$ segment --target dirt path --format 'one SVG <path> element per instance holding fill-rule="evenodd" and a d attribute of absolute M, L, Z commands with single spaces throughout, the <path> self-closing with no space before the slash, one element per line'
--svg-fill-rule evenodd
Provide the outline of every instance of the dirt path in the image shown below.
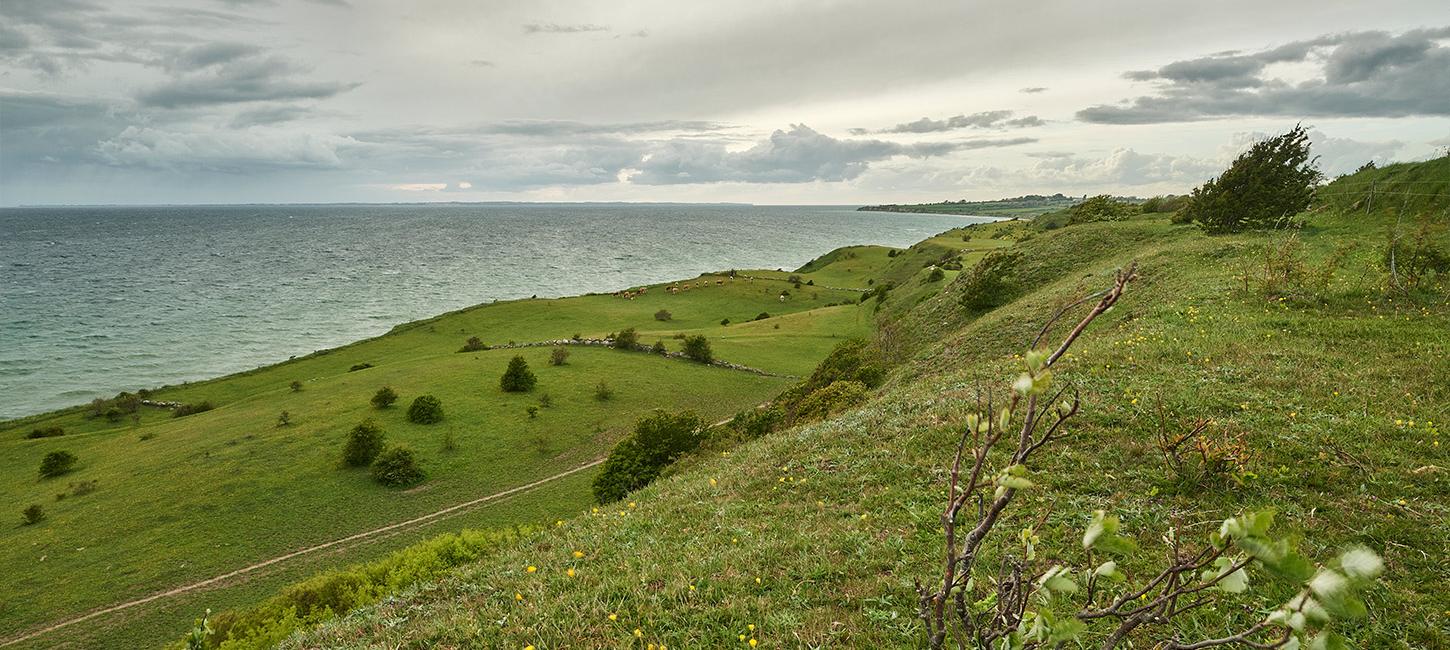
<path fill-rule="evenodd" d="M 452 513 L 533 489 L 548 483 L 574 474 L 601 464 L 605 460 L 599 459 L 533 482 L 452 506 L 414 518 L 290 552 L 198 582 L 160 592 L 141 598 L 103 608 L 1 641 L 0 647 L 10 646 L 91 619 L 170 597 L 205 588 L 283 561 L 381 534 L 428 522 Z"/>

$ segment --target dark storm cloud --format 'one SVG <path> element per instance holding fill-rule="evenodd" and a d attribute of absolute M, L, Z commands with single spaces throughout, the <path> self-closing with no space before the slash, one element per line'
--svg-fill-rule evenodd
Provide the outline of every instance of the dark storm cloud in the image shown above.
<path fill-rule="evenodd" d="M 1450 37 L 1450 28 L 1414 30 L 1397 35 L 1374 31 L 1339 34 L 1291 43 L 1258 53 L 1225 53 L 1171 63 L 1154 70 L 1133 71 L 1124 75 L 1131 80 L 1157 82 L 1158 94 L 1139 96 L 1124 105 L 1096 105 L 1077 112 L 1078 119 L 1094 123 L 1137 124 L 1196 120 L 1228 116 L 1281 115 L 1300 117 L 1399 117 L 1421 115 L 1450 115 L 1450 49 L 1436 41 Z M 1268 66 L 1278 63 L 1310 63 L 1319 69 L 1312 79 L 1295 82 L 1267 75 Z"/>
<path fill-rule="evenodd" d="M 264 56 L 253 54 L 212 63 L 199 70 L 180 75 L 171 80 L 138 95 L 137 99 L 143 106 L 161 108 L 176 108 L 270 101 L 310 100 L 328 98 L 356 87 L 361 84 L 325 81 L 305 81 L 296 78 L 301 72 L 295 64 L 279 56 Z"/>
<path fill-rule="evenodd" d="M 529 34 L 549 33 L 562 34 L 598 32 L 605 32 L 610 31 L 610 27 L 591 24 L 567 24 L 545 23 L 529 23 L 522 26 L 524 33 Z"/>
<path fill-rule="evenodd" d="M 987 129 L 992 128 L 1017 128 L 1042 125 L 1043 121 L 1036 116 L 1009 119 L 1015 112 L 1008 110 L 994 110 L 965 115 L 959 115 L 940 120 L 924 117 L 916 121 L 898 124 L 878 132 L 883 133 L 934 133 L 969 128 Z M 868 133 L 864 129 L 852 129 L 852 134 L 861 135 Z"/>
<path fill-rule="evenodd" d="M 744 151 L 729 151 L 725 144 L 672 140 L 654 146 L 636 168 L 629 182 L 648 185 L 731 182 L 769 183 L 792 183 L 845 181 L 858 177 L 873 162 L 899 156 L 922 158 L 942 155 L 963 149 L 1009 146 L 1033 142 L 1032 138 L 1021 138 L 940 143 L 903 144 L 878 140 L 838 139 L 818 132 L 801 123 L 784 130 L 777 130 L 766 140 Z"/>
<path fill-rule="evenodd" d="M 94 146 L 99 140 L 112 136 L 124 128 L 124 118 L 114 106 L 96 100 L 43 93 L 32 93 L 0 89 L 0 143 L 0 168 L 11 173 L 25 169 L 68 169 L 77 164 L 93 163 L 99 160 Z"/>

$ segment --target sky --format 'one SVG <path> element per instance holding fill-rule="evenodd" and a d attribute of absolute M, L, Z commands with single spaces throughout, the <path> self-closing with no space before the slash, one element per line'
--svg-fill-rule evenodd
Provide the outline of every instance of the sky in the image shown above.
<path fill-rule="evenodd" d="M 98 1 L 84 0 L 3 0 L 0 4 L 0 205 L 454 201 L 653 201 L 839 204 L 989 199 L 1032 193 L 1151 195 L 1184 192 L 1216 174 L 1255 139 L 1305 124 L 1327 175 L 1350 172 L 1365 162 L 1426 159 L 1450 148 L 1450 7 L 1442 0 L 1194 2 L 1099 0 L 929 2 L 812 0 L 661 1 L 291 0 Z"/>

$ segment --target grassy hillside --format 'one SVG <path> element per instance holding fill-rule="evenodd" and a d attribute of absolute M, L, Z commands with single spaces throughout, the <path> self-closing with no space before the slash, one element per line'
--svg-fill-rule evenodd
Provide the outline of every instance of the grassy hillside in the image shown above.
<path fill-rule="evenodd" d="M 946 201 L 938 203 L 906 204 L 894 204 L 863 206 L 858 210 L 867 211 L 906 212 L 950 214 L 979 216 L 1030 217 L 1064 208 L 1072 205 L 1079 200 L 1074 197 L 1068 197 L 1059 193 L 1051 196 L 1033 195 L 990 201 Z"/>
<path fill-rule="evenodd" d="M 637 418 L 655 408 L 692 409 L 711 423 L 769 399 L 811 368 L 840 340 L 870 332 L 872 317 L 856 290 L 805 287 L 744 273 L 738 278 L 715 274 L 608 295 L 489 304 L 401 326 L 385 336 L 228 377 L 151 391 L 152 401 L 214 404 L 214 410 L 177 418 L 170 409 L 143 406 L 133 416 L 97 417 L 82 407 L 0 423 L 0 488 L 18 525 L 22 507 L 39 504 L 46 517 L 35 525 L 0 527 L 0 564 L 9 567 L 0 601 L 0 639 L 101 607 L 204 579 L 294 550 L 390 524 L 547 477 L 603 456 Z M 216 589 L 99 619 L 36 639 L 31 648 L 69 641 L 85 646 L 144 645 L 169 640 L 201 609 L 239 605 L 321 568 L 367 559 L 452 526 L 501 526 L 552 521 L 588 505 L 591 470 L 540 489 L 433 524 L 269 569 L 255 580 L 232 580 Z M 471 335 L 493 345 L 604 335 L 634 326 L 645 346 L 659 341 L 678 352 L 683 335 L 705 334 L 719 359 L 760 369 L 763 375 L 642 353 L 572 345 L 566 365 L 550 366 L 550 346 L 457 352 Z M 366 417 L 380 423 L 389 441 L 415 450 L 429 479 L 403 492 L 377 485 L 366 470 L 339 467 L 346 433 Z M 515 354 L 524 356 L 539 380 L 530 393 L 504 393 L 498 379 Z M 426 392 L 441 399 L 446 418 L 436 425 L 410 424 L 405 415 L 410 401 Z M 79 458 L 74 471 L 56 478 L 37 478 L 42 458 L 57 450 Z M 872 269 L 838 270 L 826 265 L 820 270 L 850 287 Z M 402 396 L 390 409 L 375 409 L 368 400 L 382 385 Z M 30 440 L 28 434 L 55 428 L 64 435 Z M 595 395 L 601 381 L 614 392 L 606 401 Z"/>
<path fill-rule="evenodd" d="M 1040 562 L 1082 562 L 1082 534 L 1095 508 L 1117 514 L 1147 559 L 1120 567 L 1132 580 L 1142 580 L 1171 526 L 1187 544 L 1199 543 L 1227 517 L 1250 509 L 1277 508 L 1279 526 L 1315 561 L 1329 561 L 1339 549 L 1361 543 L 1383 556 L 1387 571 L 1368 595 L 1369 617 L 1341 630 L 1365 648 L 1450 648 L 1446 529 L 1450 529 L 1450 462 L 1443 434 L 1450 413 L 1450 312 L 1444 275 L 1412 292 L 1387 292 L 1383 253 L 1394 214 L 1345 209 L 1326 200 L 1364 180 L 1351 176 L 1330 185 L 1300 231 L 1212 237 L 1155 215 L 1015 234 L 1020 261 L 1008 270 L 1008 302 L 988 310 L 963 309 L 970 288 L 965 272 L 937 289 L 890 292 L 878 308 L 893 321 L 901 363 L 871 402 L 833 419 L 769 435 L 726 452 L 702 454 L 624 503 L 581 515 L 439 580 L 285 642 L 288 648 L 561 647 L 916 647 L 923 641 L 913 584 L 938 576 L 946 472 L 963 423 L 985 386 L 1003 394 L 1039 328 L 1058 308 L 1104 286 L 1112 271 L 1136 259 L 1141 275 L 1115 309 L 1098 320 L 1056 368 L 1058 379 L 1079 389 L 1084 410 L 1067 437 L 1033 462 L 1031 489 L 998 527 L 986 566 L 1018 548 L 1019 531 L 1030 529 Z M 1297 592 L 1297 586 L 1256 572 L 1254 589 L 1215 610 L 1195 609 L 1174 624 L 1187 641 L 1252 623 Z M 1216 471 L 1173 470 L 1157 444 L 1160 433 L 1179 434 L 1202 420 Z M 1426 204 L 1421 211 L 1445 228 L 1445 204 Z M 1450 180 L 1438 160 L 1415 172 Z"/>

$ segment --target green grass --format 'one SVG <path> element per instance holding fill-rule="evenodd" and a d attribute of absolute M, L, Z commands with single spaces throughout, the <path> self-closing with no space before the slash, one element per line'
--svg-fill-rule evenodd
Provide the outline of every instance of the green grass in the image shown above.
<path fill-rule="evenodd" d="M 1321 210 L 1300 233 L 1305 269 L 1315 272 L 1343 246 L 1355 245 L 1322 290 L 1283 301 L 1254 277 L 1287 235 L 1265 232 L 1212 238 L 1161 217 L 1081 225 L 1031 235 L 1019 243 L 1031 287 L 1015 301 L 975 318 L 961 313 L 959 284 L 918 295 L 892 321 L 912 330 L 910 352 L 874 401 L 835 419 L 766 436 L 722 455 L 694 457 L 676 473 L 602 513 L 583 515 L 509 550 L 286 643 L 290 648 L 559 647 L 743 647 L 739 635 L 757 638 L 763 647 L 917 647 L 921 641 L 913 582 L 937 574 L 944 472 L 962 424 L 984 380 L 1002 392 L 1020 366 L 1019 354 L 1056 307 L 1104 285 L 1112 270 L 1136 259 L 1142 275 L 1121 303 L 1089 330 L 1057 372 L 1080 389 L 1086 411 L 1063 443 L 1050 449 L 1033 467 L 1038 489 L 1028 492 L 997 529 L 1007 548 L 1020 529 L 1040 521 L 1038 555 L 1045 560 L 1082 561 L 1079 541 L 1092 509 L 1121 514 L 1125 529 L 1148 552 L 1122 568 L 1138 580 L 1162 551 L 1161 533 L 1174 525 L 1186 540 L 1203 540 L 1223 518 L 1247 509 L 1277 508 L 1280 527 L 1321 562 L 1350 544 L 1365 544 L 1384 556 L 1388 570 L 1369 596 L 1370 618 L 1343 630 L 1363 648 L 1450 648 L 1450 572 L 1445 567 L 1450 508 L 1450 447 L 1444 439 L 1450 411 L 1450 313 L 1444 282 L 1416 297 L 1387 297 L 1378 260 L 1387 224 L 1383 217 Z M 1253 452 L 1239 478 L 1187 486 L 1169 474 L 1154 444 L 1161 405 L 1170 427 L 1209 417 L 1216 431 L 1241 437 Z M 1255 621 L 1291 595 L 1294 586 L 1267 580 L 1219 610 L 1197 610 L 1177 623 L 1185 638 L 1199 638 Z"/>
<path fill-rule="evenodd" d="M 164 409 L 142 407 L 137 421 L 108 422 L 77 408 L 0 423 L 0 485 L 18 525 L 21 507 L 42 504 L 48 517 L 38 525 L 0 528 L 0 563 L 7 567 L 7 591 L 0 595 L 0 638 L 96 608 L 217 575 L 281 553 L 388 524 L 549 476 L 604 455 L 641 415 L 654 408 L 693 409 L 711 423 L 769 399 L 792 381 L 783 376 L 805 374 L 841 339 L 870 332 L 871 312 L 854 304 L 860 292 L 811 287 L 780 301 L 784 282 L 706 277 L 653 286 L 631 298 L 607 295 L 488 304 L 401 326 L 384 336 L 237 375 L 156 390 L 152 399 L 217 404 L 212 411 L 177 419 Z M 143 607 L 37 639 L 37 648 L 63 638 L 107 645 L 147 644 L 174 638 L 200 609 L 240 604 L 310 570 L 347 563 L 418 538 L 412 532 L 350 550 L 269 570 L 268 577 L 176 599 L 178 603 Z M 605 335 L 628 327 L 638 328 L 641 342 L 680 349 L 676 334 L 706 334 L 718 358 L 781 375 L 763 376 L 646 354 L 572 345 L 566 366 L 549 366 L 550 347 L 457 353 L 469 335 L 494 344 Z M 376 485 L 366 471 L 339 468 L 344 433 L 367 416 L 381 422 L 390 443 L 409 444 L 419 455 L 429 480 L 403 493 Z M 587 483 L 571 477 L 562 488 L 514 498 L 533 505 L 512 510 L 495 505 L 466 521 L 500 525 L 538 522 L 583 508 L 590 500 Z M 532 394 L 504 394 L 497 382 L 510 356 L 523 354 L 540 380 Z M 424 426 L 406 422 L 407 404 L 424 392 L 442 399 L 445 422 Z M 67 450 L 80 458 L 76 471 L 57 479 L 37 480 L 39 459 L 52 450 Z M 368 404 L 373 392 L 386 384 L 402 396 L 392 408 L 379 411 Z M 67 435 L 39 440 L 22 439 L 31 429 L 61 425 Z M 57 499 L 80 481 L 95 481 L 96 492 Z M 554 403 L 532 419 L 525 411 L 545 393 Z M 599 402 L 593 395 L 600 380 L 614 389 L 613 399 Z M 291 426 L 276 426 L 281 411 L 290 413 Z M 673 313 L 669 321 L 655 320 L 660 308 Z M 452 435 L 457 448 L 444 450 L 444 436 Z M 764 310 L 773 318 L 748 322 Z M 349 373 L 360 362 L 374 366 Z"/>

